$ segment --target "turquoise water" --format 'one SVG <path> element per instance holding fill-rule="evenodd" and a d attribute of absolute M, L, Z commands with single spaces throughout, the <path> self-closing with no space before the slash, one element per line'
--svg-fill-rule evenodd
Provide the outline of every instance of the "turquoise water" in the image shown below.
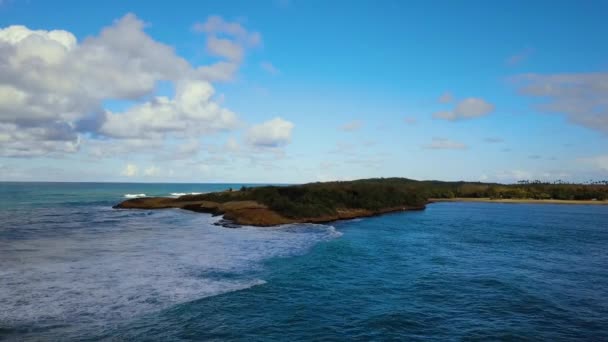
<path fill-rule="evenodd" d="M 169 184 L 66 184 L 0 183 L 0 340 L 46 340 L 69 339 L 100 340 L 292 340 L 608 340 L 608 206 L 465 203 L 437 203 L 420 212 L 408 212 L 324 225 L 295 225 L 275 229 L 257 228 L 226 229 L 212 224 L 218 218 L 177 210 L 151 211 L 112 210 L 111 206 L 129 194 L 163 195 L 218 190 L 241 185 Z"/>

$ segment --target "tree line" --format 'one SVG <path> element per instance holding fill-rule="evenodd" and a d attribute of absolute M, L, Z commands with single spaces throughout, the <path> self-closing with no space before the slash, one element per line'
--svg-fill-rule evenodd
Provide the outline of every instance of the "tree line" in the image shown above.
<path fill-rule="evenodd" d="M 196 195 L 181 196 L 179 200 L 204 200 L 218 202 L 252 200 L 266 205 L 277 212 L 287 217 L 300 218 L 336 214 L 337 209 L 346 208 L 366 209 L 374 211 L 385 208 L 404 206 L 422 206 L 431 198 L 452 198 L 456 197 L 471 198 L 515 199 L 599 200 L 608 200 L 608 187 L 607 183 L 579 184 L 560 182 L 521 181 L 516 184 L 507 184 L 472 182 L 419 181 L 404 178 L 376 178 L 351 181 L 321 182 L 299 185 L 277 186 L 242 187 L 239 191 L 228 191 Z"/>

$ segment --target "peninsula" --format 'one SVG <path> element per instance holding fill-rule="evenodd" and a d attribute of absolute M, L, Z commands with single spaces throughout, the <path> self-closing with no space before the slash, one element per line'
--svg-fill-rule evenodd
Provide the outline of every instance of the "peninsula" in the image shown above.
<path fill-rule="evenodd" d="M 176 198 L 153 197 L 129 199 L 115 206 L 115 208 L 144 209 L 178 208 L 217 215 L 223 215 L 224 220 L 219 223 L 229 227 L 237 225 L 270 226 L 293 223 L 323 223 L 337 220 L 371 216 L 390 212 L 408 210 L 423 210 L 427 202 L 426 198 L 421 194 L 388 181 L 360 180 L 361 181 L 343 182 L 313 183 L 301 185 L 244 187 L 239 190 L 234 190 L 195 195 L 187 195 Z"/>
<path fill-rule="evenodd" d="M 182 196 L 177 198 L 151 197 L 130 199 L 118 204 L 113 208 L 132 209 L 153 209 L 176 208 L 216 215 L 223 215 L 223 220 L 219 224 L 229 227 L 235 227 L 240 225 L 269 226 L 293 223 L 321 223 L 344 219 L 372 216 L 391 212 L 411 210 L 423 210 L 429 202 L 466 200 L 511 203 L 608 203 L 608 185 L 603 183 L 599 184 L 576 184 L 529 182 L 508 185 L 492 183 L 466 182 L 419 181 L 405 178 L 378 178 L 340 182 L 311 183 L 300 185 L 244 187 L 238 190 L 229 190 L 204 194 Z"/>

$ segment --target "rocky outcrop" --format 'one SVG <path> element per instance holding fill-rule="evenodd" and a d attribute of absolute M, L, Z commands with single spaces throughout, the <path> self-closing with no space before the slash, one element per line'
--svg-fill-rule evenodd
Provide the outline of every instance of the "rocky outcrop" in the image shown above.
<path fill-rule="evenodd" d="M 223 219 L 217 224 L 232 228 L 242 225 L 259 226 L 264 227 L 295 223 L 324 223 L 339 220 L 367 217 L 392 212 L 411 210 L 423 210 L 426 206 L 403 206 L 379 209 L 374 211 L 366 209 L 350 208 L 336 208 L 334 215 L 324 215 L 315 217 L 293 218 L 286 217 L 262 204 L 252 200 L 238 201 L 230 201 L 222 203 L 204 200 L 190 200 L 186 196 L 178 198 L 169 198 L 157 197 L 129 199 L 113 207 L 119 209 L 159 209 L 176 208 L 215 215 L 223 215 Z"/>

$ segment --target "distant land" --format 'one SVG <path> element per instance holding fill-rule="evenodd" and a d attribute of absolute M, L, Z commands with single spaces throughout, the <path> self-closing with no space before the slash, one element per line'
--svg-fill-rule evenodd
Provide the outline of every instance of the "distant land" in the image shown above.
<path fill-rule="evenodd" d="M 545 199 L 518 199 L 496 198 L 470 198 L 456 197 L 454 198 L 439 198 L 437 199 L 433 198 L 429 199 L 429 203 L 444 202 L 476 202 L 516 204 L 569 204 L 602 205 L 608 205 L 608 200 L 599 200 L 595 199 L 589 200 L 567 200 Z"/>
<path fill-rule="evenodd" d="M 177 198 L 155 197 L 129 199 L 118 204 L 113 208 L 124 209 L 153 209 L 176 208 L 216 215 L 223 215 L 223 220 L 218 223 L 227 227 L 237 227 L 241 225 L 270 226 L 293 223 L 321 223 L 344 219 L 372 216 L 391 212 L 411 210 L 423 210 L 428 203 L 446 201 L 473 201 L 515 203 L 603 204 L 608 204 L 608 185 L 605 181 L 592 184 L 572 184 L 560 182 L 550 183 L 521 181 L 516 184 L 469 182 L 421 181 L 404 178 L 375 178 L 350 181 L 321 182 L 298 185 L 247 187 L 203 194 L 181 196 Z"/>

